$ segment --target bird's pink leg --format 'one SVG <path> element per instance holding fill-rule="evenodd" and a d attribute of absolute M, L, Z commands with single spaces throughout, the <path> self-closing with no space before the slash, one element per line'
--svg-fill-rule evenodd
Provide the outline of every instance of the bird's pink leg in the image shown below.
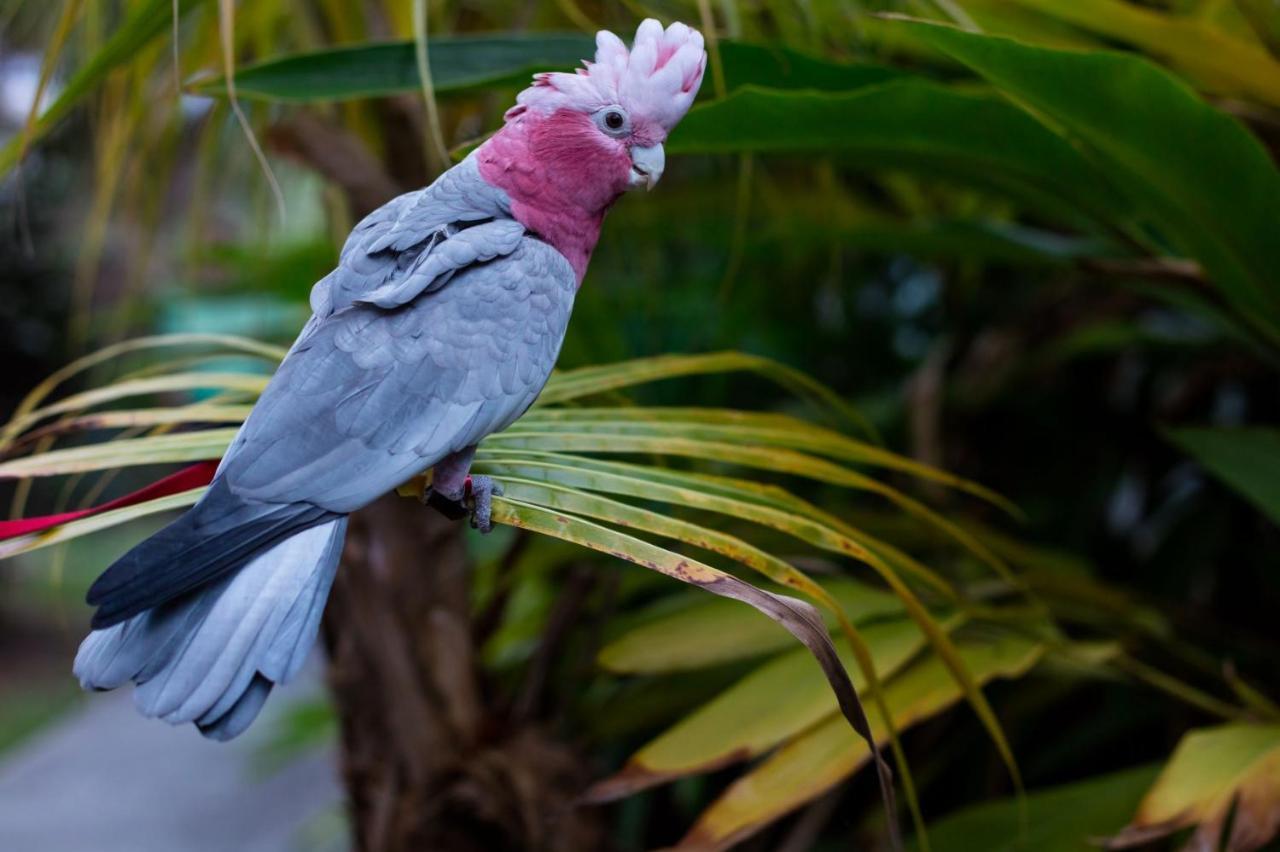
<path fill-rule="evenodd" d="M 471 525 L 485 534 L 492 530 L 491 509 L 491 499 L 493 495 L 502 495 L 502 488 L 488 476 L 469 474 L 476 447 L 472 446 L 442 458 L 433 468 L 432 482 L 424 495 L 423 501 L 454 521 L 470 514 Z"/>

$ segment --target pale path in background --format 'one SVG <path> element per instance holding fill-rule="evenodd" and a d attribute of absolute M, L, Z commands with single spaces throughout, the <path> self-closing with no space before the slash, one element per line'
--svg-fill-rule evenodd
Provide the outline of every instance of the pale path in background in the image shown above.
<path fill-rule="evenodd" d="M 201 738 L 193 729 L 156 725 L 137 715 L 128 694 L 117 693 L 96 698 L 26 741 L 0 760 L 0 850 L 52 852 L 283 852 L 302 848 L 317 849 L 308 827 L 318 815 L 341 806 L 342 796 L 335 756 L 331 750 L 305 754 L 279 771 L 266 775 L 256 761 L 263 743 L 270 741 L 281 713 L 289 711 L 294 699 L 314 696 L 320 688 L 317 671 L 312 667 L 264 711 L 262 722 L 249 735 L 227 745 Z M 341 849 L 341 837 L 329 837 L 340 845 L 319 847 L 327 852 Z"/>

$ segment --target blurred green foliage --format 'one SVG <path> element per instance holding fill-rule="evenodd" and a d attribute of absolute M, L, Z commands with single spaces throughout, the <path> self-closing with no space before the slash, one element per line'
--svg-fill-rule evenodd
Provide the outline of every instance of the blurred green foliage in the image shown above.
<path fill-rule="evenodd" d="M 923 500 L 1007 563 L 1031 594 L 1024 598 L 936 526 L 785 469 L 774 479 L 826 513 L 944 578 L 973 613 L 961 639 L 987 650 L 1029 636 L 1052 652 L 992 670 L 988 694 L 1031 788 L 1021 836 L 1014 787 L 972 713 L 941 711 L 960 696 L 941 693 L 904 740 L 935 849 L 1083 849 L 1138 817 L 1145 791 L 1185 733 L 1228 718 L 1250 724 L 1275 718 L 1280 549 L 1276 488 L 1280 311 L 1280 66 L 1275 3 L 1180 0 L 978 0 L 809 4 L 780 0 L 431 4 L 431 67 L 449 144 L 459 154 L 493 128 L 530 67 L 571 65 L 590 42 L 585 23 L 629 30 L 640 13 L 714 23 L 717 77 L 670 141 L 671 165 L 659 191 L 613 210 L 578 304 L 560 365 L 577 367 L 665 353 L 735 350 L 771 358 L 816 377 L 869 418 L 887 446 L 995 489 L 1023 510 L 1027 522 L 898 471 L 881 477 Z M 54 99 L 29 129 L 5 127 L 3 203 L 29 231 L 6 234 L 1 285 L 27 330 L 4 341 L 21 367 L 3 380 L 11 401 L 88 344 L 154 331 L 229 331 L 287 342 L 310 284 L 326 270 L 366 198 L 429 180 L 408 4 L 260 1 L 240 7 L 233 31 L 239 94 L 284 189 L 288 219 L 277 220 L 262 176 L 227 108 L 217 3 L 181 3 L 179 69 L 171 68 L 169 3 L 141 2 L 118 14 L 87 13 L 60 47 L 55 14 L 21 3 L 0 39 L 46 52 Z M 558 721 L 617 769 L 719 706 L 757 721 L 768 695 L 732 700 L 776 667 L 796 664 L 766 621 L 632 571 L 588 586 L 580 620 L 550 679 Z M 775 823 L 782 794 L 744 801 L 742 790 L 805 751 L 806 736 L 785 713 L 765 763 L 656 788 L 618 805 L 615 841 L 626 850 L 702 840 L 722 845 L 762 831 L 759 848 L 778 848 L 816 819 L 811 848 L 837 848 L 880 828 L 868 777 L 819 796 L 856 766 L 828 770 L 802 817 Z M 551 539 L 534 539 L 510 568 L 511 538 L 475 543 L 477 613 L 504 604 L 482 651 L 498 687 L 516 690 L 564 587 L 585 565 L 617 576 L 615 566 Z M 625 389 L 629 403 L 811 414 L 792 394 L 748 374 L 714 372 Z M 744 540 L 821 578 L 876 576 L 809 540 L 696 507 L 663 508 L 674 516 Z M 859 612 L 844 578 L 829 583 L 878 656 L 903 619 Z M 69 505 L 95 496 L 91 477 L 30 489 L 39 505 Z M 695 635 L 700 625 L 716 636 L 681 666 L 657 636 Z M 299 712 L 289 746 L 330 733 L 322 712 Z M 909 675 L 936 663 L 927 651 L 884 687 L 886 696 L 909 694 Z M 731 472 L 707 452 L 696 463 L 658 458 L 674 471 Z M 95 386 L 146 366 L 119 359 L 88 379 Z M 810 730 L 851 750 L 844 728 Z"/>

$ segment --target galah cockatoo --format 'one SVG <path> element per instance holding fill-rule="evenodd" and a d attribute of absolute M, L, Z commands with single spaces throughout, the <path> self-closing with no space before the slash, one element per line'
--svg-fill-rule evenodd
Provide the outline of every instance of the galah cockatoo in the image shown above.
<path fill-rule="evenodd" d="M 645 20 L 630 50 L 611 32 L 598 33 L 596 57 L 576 73 L 538 73 L 491 138 L 425 189 L 399 196 L 362 220 L 345 243 L 337 268 L 315 285 L 310 295 L 311 317 L 230 446 L 207 493 L 191 510 L 113 563 L 88 591 L 97 613 L 75 660 L 74 671 L 85 689 L 109 690 L 133 680 L 139 711 L 174 724 L 193 722 L 206 737 L 225 741 L 246 730 L 274 687 L 297 674 L 313 644 L 342 548 L 349 514 L 431 467 L 430 502 L 488 530 L 494 482 L 468 473 L 477 443 L 521 417 L 540 393 L 556 362 L 574 301 L 608 209 L 626 189 L 653 187 L 664 171 L 663 140 L 692 105 L 707 62 L 701 34 L 685 25 Z"/>

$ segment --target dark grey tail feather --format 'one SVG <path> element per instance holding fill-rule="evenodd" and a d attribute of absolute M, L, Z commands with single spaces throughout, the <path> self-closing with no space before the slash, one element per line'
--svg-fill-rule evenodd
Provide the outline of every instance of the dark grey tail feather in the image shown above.
<path fill-rule="evenodd" d="M 142 714 L 176 724 L 194 722 L 206 737 L 229 740 L 246 729 L 258 713 L 275 683 L 287 682 L 300 670 L 314 642 L 345 537 L 346 521 L 344 517 L 298 532 L 250 560 L 239 570 L 189 594 L 104 629 L 93 631 L 81 645 L 74 669 L 85 689 L 112 689 L 130 680 L 136 682 L 135 701 Z"/>
<path fill-rule="evenodd" d="M 185 514 L 120 557 L 91 586 L 86 601 L 98 608 L 91 625 L 96 629 L 106 628 L 200 588 L 241 566 L 257 554 L 298 532 L 340 516 L 309 503 L 271 504 L 244 500 L 233 495 L 222 478 L 217 478 L 203 498 Z"/>

